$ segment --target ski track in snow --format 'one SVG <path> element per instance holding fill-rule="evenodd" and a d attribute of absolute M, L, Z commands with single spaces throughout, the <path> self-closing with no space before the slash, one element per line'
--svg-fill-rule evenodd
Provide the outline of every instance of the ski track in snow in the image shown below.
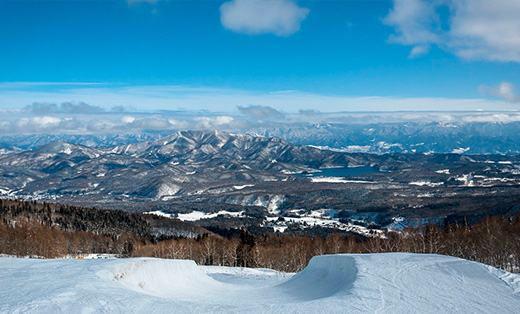
<path fill-rule="evenodd" d="M 237 268 L 212 266 L 197 266 L 193 261 L 144 258 L 88 260 L 36 260 L 0 257 L 0 313 L 285 313 L 517 313 L 520 306 L 520 275 L 509 273 L 481 264 L 447 256 L 403 253 L 382 254 L 356 254 L 330 255 L 315 257 L 303 271 L 297 274 L 288 274 L 266 269 Z"/>

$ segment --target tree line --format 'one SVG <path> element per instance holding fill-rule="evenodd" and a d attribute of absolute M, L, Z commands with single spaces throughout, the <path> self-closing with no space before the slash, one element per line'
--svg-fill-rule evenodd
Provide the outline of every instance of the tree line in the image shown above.
<path fill-rule="evenodd" d="M 409 228 L 399 232 L 390 231 L 384 232 L 382 236 L 364 237 L 338 233 L 314 237 L 278 234 L 260 235 L 256 236 L 242 228 L 237 236 L 225 237 L 209 232 L 199 234 L 195 237 L 158 237 L 136 231 L 131 228 L 94 228 L 85 230 L 70 228 L 60 229 L 60 223 L 49 223 L 37 215 L 30 214 L 29 207 L 45 208 L 45 205 L 25 202 L 3 201 L 0 205 L 0 253 L 21 256 L 30 256 L 52 258 L 62 257 L 68 254 L 109 253 L 127 257 L 143 256 L 176 259 L 191 259 L 200 265 L 212 265 L 242 267 L 261 267 L 293 272 L 303 270 L 313 256 L 326 254 L 403 252 L 443 254 L 480 262 L 509 271 L 520 272 L 520 216 L 506 218 L 497 216 L 485 217 L 482 221 L 470 225 L 465 222 L 448 224 L 444 227 L 430 224 L 419 228 Z M 96 222 L 102 226 L 116 226 L 120 223 L 124 225 L 126 221 L 118 222 L 116 217 L 113 222 Z M 95 214 L 75 214 L 75 217 L 89 217 L 104 218 Z M 26 206 L 25 210 L 20 209 L 5 209 L 14 206 Z M 137 223 L 144 228 L 150 225 Z M 83 225 L 80 218 L 77 226 Z M 82 210 L 77 208 L 70 211 Z M 171 227 L 161 226 L 166 229 Z"/>
<path fill-rule="evenodd" d="M 480 222 L 472 225 L 453 223 L 443 228 L 432 224 L 417 228 L 411 228 L 398 232 L 386 232 L 380 237 L 363 238 L 336 233 L 324 237 L 290 236 L 279 234 L 254 237 L 243 229 L 240 236 L 229 239 L 217 236 L 208 236 L 197 239 L 174 239 L 152 244 L 137 244 L 131 255 L 179 259 L 192 259 L 202 265 L 240 266 L 270 268 L 285 271 L 294 272 L 302 270 L 313 256 L 326 254 L 406 252 L 449 255 L 483 263 L 512 272 L 520 272 L 520 215 L 511 219 L 500 217 L 487 217 Z"/>

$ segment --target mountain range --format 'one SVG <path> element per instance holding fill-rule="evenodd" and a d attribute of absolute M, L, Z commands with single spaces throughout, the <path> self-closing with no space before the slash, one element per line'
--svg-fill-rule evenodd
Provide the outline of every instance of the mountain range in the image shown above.
<path fill-rule="evenodd" d="M 485 155 L 414 153 L 373 154 L 369 153 L 349 153 L 302 145 L 294 145 L 280 138 L 228 133 L 217 131 L 180 131 L 159 139 L 106 147 L 95 147 L 63 142 L 51 142 L 32 150 L 6 149 L 0 155 L 0 196 L 28 200 L 43 200 L 92 207 L 154 213 L 198 221 L 203 227 L 227 225 L 238 227 L 246 221 L 250 224 L 275 230 L 291 230 L 291 225 L 303 226 L 316 225 L 351 230 L 353 224 L 368 226 L 372 224 L 394 228 L 419 225 L 431 222 L 442 224 L 449 221 L 466 219 L 477 221 L 487 214 L 510 215 L 520 211 L 520 157 L 515 155 Z"/>
<path fill-rule="evenodd" d="M 505 154 L 512 155 L 520 153 L 520 122 L 468 122 L 456 120 L 449 122 L 404 122 L 368 123 L 343 121 L 332 123 L 309 124 L 305 123 L 277 123 L 269 126 L 257 127 L 249 127 L 237 130 L 223 130 L 231 132 L 267 137 L 275 137 L 283 139 L 293 144 L 318 146 L 346 152 L 364 152 L 381 154 L 388 153 L 412 153 L 416 152 L 435 153 L 496 154 Z M 144 130 L 137 133 L 91 134 L 32 134 L 0 135 L 0 154 L 7 150 L 34 149 L 46 144 L 59 141 L 84 145 L 90 147 L 101 147 L 116 146 L 157 140 L 172 134 L 173 130 Z"/>

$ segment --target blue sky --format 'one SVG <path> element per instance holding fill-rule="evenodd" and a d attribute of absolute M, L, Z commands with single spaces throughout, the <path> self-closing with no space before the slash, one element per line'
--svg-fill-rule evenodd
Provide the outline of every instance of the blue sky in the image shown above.
<path fill-rule="evenodd" d="M 200 110 L 236 112 L 238 106 L 267 106 L 283 112 L 296 112 L 301 109 L 326 111 L 463 110 L 517 110 L 520 100 L 516 88 L 520 88 L 520 7 L 518 0 L 487 1 L 483 0 L 304 1 L 286 0 L 171 1 L 138 0 L 120 1 L 0 1 L 0 109 L 8 110 L 25 107 L 34 103 L 82 102 L 108 109 L 117 106 L 131 107 L 135 110 Z"/>

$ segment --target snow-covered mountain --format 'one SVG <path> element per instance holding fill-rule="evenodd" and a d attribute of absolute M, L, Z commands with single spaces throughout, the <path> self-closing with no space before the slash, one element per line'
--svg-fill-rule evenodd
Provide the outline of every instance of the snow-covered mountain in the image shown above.
<path fill-rule="evenodd" d="M 60 142 L 50 143 L 33 150 L 0 155 L 0 175 L 2 179 L 0 187 L 10 195 L 22 195 L 47 196 L 100 194 L 129 195 L 137 197 L 156 198 L 181 194 L 199 193 L 203 189 L 231 181 L 233 185 L 245 181 L 260 181 L 297 180 L 290 173 L 308 171 L 322 167 L 337 167 L 359 162 L 358 158 L 305 146 L 296 146 L 277 138 L 254 137 L 249 135 L 235 135 L 218 131 L 185 131 L 157 140 L 104 148 L 92 148 L 78 144 Z"/>
<path fill-rule="evenodd" d="M 255 225 L 285 231 L 293 222 L 331 225 L 342 230 L 353 230 L 351 225 L 341 224 L 337 215 L 341 210 L 346 212 L 343 220 L 366 221 L 383 226 L 393 226 L 397 218 L 402 226 L 416 226 L 431 222 L 441 224 L 466 217 L 469 221 L 477 221 L 486 215 L 511 215 L 519 211 L 520 156 L 505 155 L 416 154 L 389 154 L 347 153 L 291 144 L 282 139 L 214 131 L 182 131 L 160 139 L 109 147 L 90 147 L 78 144 L 59 142 L 49 143 L 33 150 L 13 150 L 0 155 L 0 196 L 33 200 L 56 201 L 101 208 L 159 212 L 168 215 L 201 211 L 206 214 L 224 212 L 246 213 L 239 217 L 252 219 Z"/>
<path fill-rule="evenodd" d="M 58 142 L 64 142 L 84 145 L 90 147 L 101 147 L 122 145 L 155 140 L 170 135 L 173 131 L 142 131 L 144 132 L 132 133 L 96 134 L 27 134 L 5 135 L 0 135 L 0 147 L 13 148 L 17 148 L 25 150 L 35 149 L 49 143 Z"/>
<path fill-rule="evenodd" d="M 418 152 L 441 153 L 492 154 L 520 154 L 520 122 L 510 122 L 506 123 L 494 122 L 467 122 L 455 120 L 449 123 L 427 122 L 365 123 L 360 122 L 354 123 L 343 122 L 335 123 L 295 125 L 282 125 L 275 127 L 265 127 L 247 130 L 248 134 L 279 137 L 292 143 L 300 145 L 313 145 L 327 147 L 347 152 L 396 153 L 411 153 Z"/>
<path fill-rule="evenodd" d="M 502 271 L 482 264 L 447 256 L 400 253 L 387 254 L 333 255 L 314 257 L 303 271 L 295 275 L 277 272 L 272 270 L 207 266 L 199 267 L 193 261 L 181 260 L 165 260 L 145 258 L 129 259 L 62 260 L 44 260 L 22 259 L 4 257 L 0 259 L 0 313 L 49 313 L 53 312 L 70 313 L 86 312 L 135 313 L 517 313 L 520 306 L 520 276 Z"/>
<path fill-rule="evenodd" d="M 275 137 L 285 140 L 293 144 L 321 146 L 348 152 L 393 153 L 410 153 L 417 152 L 483 154 L 520 154 L 520 122 L 476 122 L 453 119 L 449 122 L 369 122 L 357 121 L 353 122 L 342 120 L 332 123 L 309 124 L 305 123 L 280 123 L 258 127 L 247 127 L 237 130 L 224 130 L 240 133 L 244 133 L 256 136 Z M 158 140 L 164 137 L 172 135 L 173 130 L 156 131 L 152 130 L 144 130 L 135 133 L 93 134 L 34 134 L 0 135 L 0 147 L 24 149 L 34 149 L 46 144 L 59 141 L 93 147 L 110 147 Z"/>

